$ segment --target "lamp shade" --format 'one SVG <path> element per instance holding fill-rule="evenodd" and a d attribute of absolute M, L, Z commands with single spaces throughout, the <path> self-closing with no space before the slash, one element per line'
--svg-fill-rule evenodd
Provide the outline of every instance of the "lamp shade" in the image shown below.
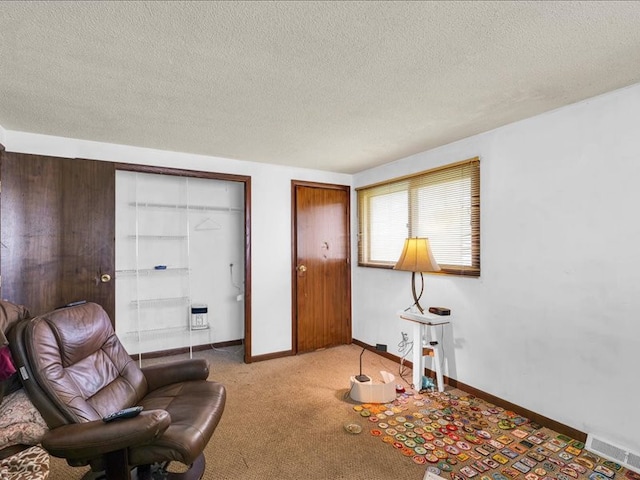
<path fill-rule="evenodd" d="M 436 272 L 441 270 L 431 251 L 428 238 L 419 238 L 415 237 L 406 239 L 404 245 L 403 250 L 399 259 L 393 269 L 398 270 L 416 272 Z"/>

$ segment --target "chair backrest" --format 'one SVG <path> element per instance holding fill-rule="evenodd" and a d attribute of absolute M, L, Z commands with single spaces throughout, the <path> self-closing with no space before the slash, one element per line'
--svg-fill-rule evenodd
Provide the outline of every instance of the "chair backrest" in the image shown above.
<path fill-rule="evenodd" d="M 99 304 L 87 303 L 76 306 L 59 309 L 23 322 L 18 332 L 18 363 L 25 367 L 21 371 L 23 383 L 31 398 L 51 429 L 66 423 L 80 423 L 99 419 L 110 413 L 136 404 L 147 392 L 147 383 L 141 371 L 125 350 L 116 336 L 108 316 Z"/>

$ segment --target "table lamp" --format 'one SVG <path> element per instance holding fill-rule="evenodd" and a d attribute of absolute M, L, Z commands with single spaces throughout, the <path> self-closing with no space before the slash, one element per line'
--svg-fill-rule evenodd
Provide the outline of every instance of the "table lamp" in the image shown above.
<path fill-rule="evenodd" d="M 403 250 L 399 259 L 394 267 L 395 270 L 412 271 L 412 292 L 414 300 L 414 304 L 422 314 L 424 311 L 419 302 L 424 290 L 424 283 L 423 272 L 436 272 L 441 270 L 431 251 L 428 238 L 421 238 L 415 237 L 406 239 L 404 245 Z M 421 287 L 419 295 L 416 292 L 415 277 L 418 272 L 420 273 L 421 283 Z"/>

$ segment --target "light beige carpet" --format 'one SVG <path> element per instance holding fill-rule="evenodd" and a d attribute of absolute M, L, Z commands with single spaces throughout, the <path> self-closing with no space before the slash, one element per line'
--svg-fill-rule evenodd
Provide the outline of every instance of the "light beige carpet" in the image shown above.
<path fill-rule="evenodd" d="M 353 344 L 296 356 L 248 364 L 242 363 L 242 352 L 239 347 L 195 353 L 194 356 L 208 358 L 211 366 L 210 378 L 226 384 L 228 397 L 224 415 L 206 450 L 207 465 L 204 480 L 322 479 L 422 479 L 426 466 L 416 464 L 370 434 L 368 420 L 357 415 L 352 408 L 358 403 L 348 398 L 349 377 L 358 373 L 360 348 Z M 381 369 L 397 375 L 399 365 L 367 350 L 363 356 L 364 372 L 379 381 Z M 52 458 L 50 480 L 79 480 L 88 469 L 68 467 L 64 460 Z M 362 424 L 363 430 L 359 435 L 346 433 L 344 424 L 356 422 Z"/>
<path fill-rule="evenodd" d="M 427 468 L 437 468 L 441 476 L 455 480 L 640 480 L 639 475 L 587 452 L 583 443 L 561 435 L 518 415 L 482 401 L 459 390 L 448 388 L 444 394 L 412 395 L 400 396 L 394 405 L 363 405 L 348 398 L 350 376 L 358 373 L 360 347 L 349 345 L 297 356 L 249 364 L 242 363 L 242 352 L 238 347 L 197 353 L 210 360 L 211 378 L 226 384 L 228 397 L 225 413 L 205 452 L 207 460 L 205 480 L 224 479 L 314 479 L 421 480 Z M 363 354 L 364 373 L 380 380 L 380 369 L 393 373 L 400 384 L 397 364 L 369 351 Z M 72 469 L 62 460 L 52 458 L 50 480 L 79 480 L 87 469 Z M 348 433 L 343 426 L 348 424 L 358 424 L 363 430 L 358 434 Z"/>

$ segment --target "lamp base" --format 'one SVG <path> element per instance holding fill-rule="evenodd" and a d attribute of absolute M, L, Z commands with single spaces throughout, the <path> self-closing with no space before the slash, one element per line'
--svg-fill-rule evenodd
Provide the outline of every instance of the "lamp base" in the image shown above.
<path fill-rule="evenodd" d="M 355 380 L 362 383 L 367 382 L 369 382 L 371 379 L 367 376 L 362 374 L 360 375 L 355 376 Z"/>
<path fill-rule="evenodd" d="M 412 272 L 412 282 L 411 284 L 412 288 L 412 292 L 414 300 L 414 304 L 411 306 L 415 306 L 420 312 L 420 314 L 424 314 L 424 310 L 420 304 L 419 301 L 423 293 L 424 289 L 424 278 L 422 272 L 420 272 L 421 286 L 420 292 L 421 293 L 417 294 L 416 289 L 416 281 L 415 283 L 416 272 Z"/>

